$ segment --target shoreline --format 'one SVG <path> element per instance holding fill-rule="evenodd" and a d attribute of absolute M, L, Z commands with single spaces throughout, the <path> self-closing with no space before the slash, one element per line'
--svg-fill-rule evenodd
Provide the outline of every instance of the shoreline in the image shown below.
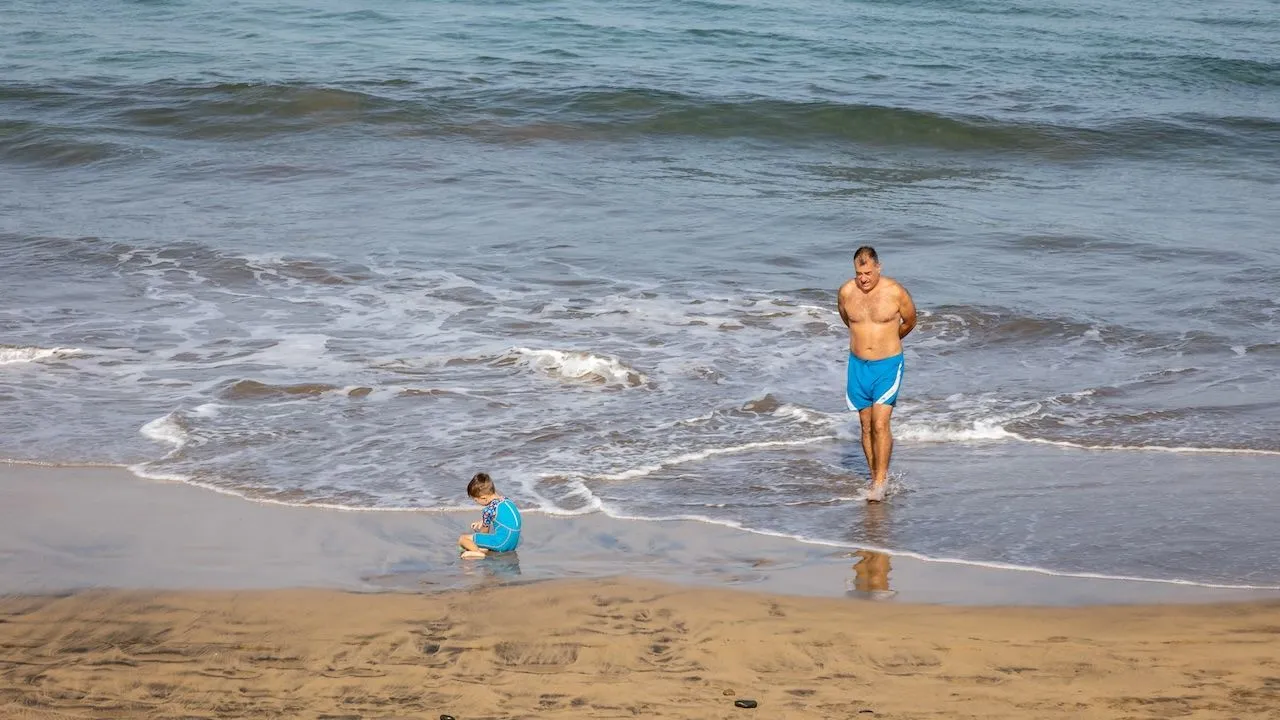
<path fill-rule="evenodd" d="M 461 562 L 453 549 L 454 540 L 473 518 L 468 512 L 341 510 L 258 502 L 180 482 L 145 479 L 115 467 L 61 467 L 0 463 L 0 594 L 34 594 L 93 588 L 184 590 L 323 588 L 352 591 L 408 591 L 465 590 L 483 585 L 567 579 L 628 577 L 694 587 L 723 587 L 786 595 L 859 598 L 906 603 L 969 605 L 1084 605 L 1247 602 L 1280 598 L 1280 591 L 1220 588 L 1167 582 L 1086 577 L 921 559 L 890 553 L 823 546 L 693 521 L 632 521 L 595 514 L 565 517 L 528 512 L 521 550 L 509 557 Z"/>
<path fill-rule="evenodd" d="M 734 700 L 752 700 L 772 718 L 868 717 L 892 720 L 1217 717 L 1280 718 L 1280 595 L 1086 579 L 933 563 L 880 553 L 853 554 L 691 522 L 631 522 L 594 515 L 565 518 L 529 514 L 523 548 L 508 558 L 461 562 L 451 544 L 474 513 L 338 511 L 258 503 L 180 483 L 141 479 L 120 468 L 0 467 L 0 716 L 33 720 L 250 717 L 405 718 L 555 718 L 652 716 L 680 720 L 744 717 Z"/>

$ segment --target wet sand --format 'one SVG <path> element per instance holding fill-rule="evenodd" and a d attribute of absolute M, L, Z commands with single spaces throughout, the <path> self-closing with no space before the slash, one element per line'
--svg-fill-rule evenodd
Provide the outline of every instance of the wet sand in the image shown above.
<path fill-rule="evenodd" d="M 455 541 L 479 512 L 398 512 L 344 511 L 253 502 L 180 483 L 142 480 L 120 468 L 52 468 L 0 463 L 0 593 L 43 593 L 85 588 L 158 589 L 271 589 L 308 587 L 350 590 L 448 590 L 499 583 L 622 576 L 709 587 L 733 587 L 792 595 L 863 598 L 918 603 L 1037 605 L 1250 601 L 1280 598 L 1280 592 L 1236 590 L 1063 576 L 925 561 L 906 556 L 808 544 L 696 522 L 650 522 L 617 520 L 598 514 L 570 517 L 525 513 L 526 530 L 517 555 L 481 563 L 458 560 Z M 867 521 L 883 507 L 866 507 Z"/>

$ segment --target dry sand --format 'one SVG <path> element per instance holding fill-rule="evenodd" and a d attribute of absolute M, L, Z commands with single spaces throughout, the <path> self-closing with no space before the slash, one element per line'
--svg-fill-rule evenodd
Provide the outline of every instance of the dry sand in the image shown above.
<path fill-rule="evenodd" d="M 549 582 L 432 594 L 366 594 L 319 590 L 220 592 L 89 591 L 62 597 L 16 597 L 0 600 L 0 718 L 436 718 L 444 712 L 460 718 L 636 717 L 687 718 L 1280 718 L 1280 604 L 1192 605 L 1036 609 L 964 608 L 863 603 L 666 585 L 649 581 L 597 580 Z M 733 700 L 758 700 L 758 710 L 736 709 Z"/>

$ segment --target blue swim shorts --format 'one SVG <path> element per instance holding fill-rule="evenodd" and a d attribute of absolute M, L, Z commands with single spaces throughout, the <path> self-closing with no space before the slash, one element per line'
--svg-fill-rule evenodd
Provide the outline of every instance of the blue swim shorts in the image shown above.
<path fill-rule="evenodd" d="M 864 360 L 856 357 L 851 351 L 848 362 L 846 393 L 846 402 L 851 410 L 860 411 L 876 404 L 895 405 L 902 382 L 904 371 L 904 355 L 900 353 L 894 356 L 877 360 Z"/>
<path fill-rule="evenodd" d="M 518 509 L 510 500 L 505 499 L 497 504 L 490 533 L 475 533 L 472 538 L 478 547 L 495 552 L 509 552 L 515 550 L 519 543 L 522 526 L 522 519 Z"/>

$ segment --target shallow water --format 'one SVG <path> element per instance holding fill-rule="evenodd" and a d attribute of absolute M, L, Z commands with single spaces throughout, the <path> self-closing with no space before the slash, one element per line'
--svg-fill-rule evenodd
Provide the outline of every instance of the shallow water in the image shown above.
<path fill-rule="evenodd" d="M 0 4 L 0 268 L 0 456 L 37 462 L 109 462 L 262 500 L 379 508 L 465 507 L 464 480 L 483 468 L 528 509 L 647 518 L 687 517 L 816 542 L 1075 573 L 1178 579 L 1217 584 L 1280 585 L 1280 544 L 1270 526 L 1280 511 L 1280 274 L 1274 230 L 1280 223 L 1280 23 L 1267 0 L 1141 9 L 1114 3 L 654 3 L 214 3 L 110 2 L 91 15 L 79 3 Z M 890 503 L 873 511 L 861 501 L 865 466 L 841 395 L 846 344 L 833 299 L 859 244 L 872 243 L 923 312 L 909 341 Z"/>

